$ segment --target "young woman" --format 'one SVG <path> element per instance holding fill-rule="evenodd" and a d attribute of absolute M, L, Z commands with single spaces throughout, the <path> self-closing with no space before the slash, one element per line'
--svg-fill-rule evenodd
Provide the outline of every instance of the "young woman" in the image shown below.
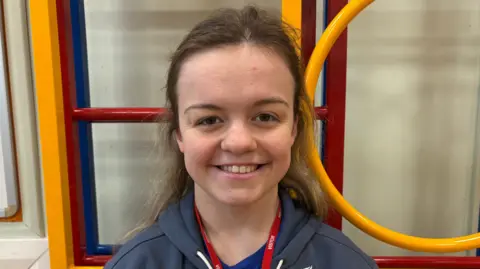
<path fill-rule="evenodd" d="M 339 231 L 328 226 L 322 221 L 327 209 L 320 187 L 305 163 L 307 134 L 304 126 L 314 123 L 314 114 L 305 90 L 301 63 L 291 36 L 294 32 L 279 19 L 251 6 L 238 11 L 230 9 L 220 11 L 196 25 L 179 46 L 173 56 L 168 74 L 166 91 L 169 106 L 173 115 L 166 136 L 170 147 L 163 147 L 174 159 L 170 175 L 160 179 L 161 185 L 153 202 L 153 215 L 134 237 L 126 242 L 104 268 L 111 269 L 243 268 L 354 269 L 377 268 L 376 263 Z"/>

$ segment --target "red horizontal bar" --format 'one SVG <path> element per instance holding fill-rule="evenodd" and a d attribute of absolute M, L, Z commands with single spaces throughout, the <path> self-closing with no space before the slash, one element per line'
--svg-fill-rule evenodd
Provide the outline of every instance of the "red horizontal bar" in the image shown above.
<path fill-rule="evenodd" d="M 168 109 L 164 108 L 77 108 L 73 110 L 73 119 L 78 121 L 99 122 L 148 122 L 165 121 L 169 119 L 169 114 Z M 325 120 L 327 115 L 327 107 L 315 107 L 316 118 L 320 120 Z"/>
<path fill-rule="evenodd" d="M 461 268 L 476 269 L 480 268 L 480 258 L 476 257 L 375 257 L 374 259 L 380 268 L 430 268 L 443 269 L 452 268 L 459 269 Z M 113 256 L 84 256 L 81 266 L 104 266 Z"/>
<path fill-rule="evenodd" d="M 323 107 L 315 107 L 315 115 L 317 120 L 326 120 L 327 118 L 328 110 L 326 106 L 321 106 Z"/>
<path fill-rule="evenodd" d="M 105 264 L 113 257 L 110 255 L 92 256 L 87 256 L 85 255 L 81 261 L 81 264 L 77 264 L 80 266 L 105 266 Z"/>
<path fill-rule="evenodd" d="M 443 268 L 454 268 L 458 269 L 463 268 L 477 269 L 480 268 L 480 257 L 449 257 L 374 257 L 375 260 L 380 268 L 437 268 L 435 269 Z"/>
<path fill-rule="evenodd" d="M 168 120 L 169 116 L 168 109 L 164 108 L 77 108 L 73 110 L 73 120 L 96 122 L 155 122 L 161 120 Z"/>

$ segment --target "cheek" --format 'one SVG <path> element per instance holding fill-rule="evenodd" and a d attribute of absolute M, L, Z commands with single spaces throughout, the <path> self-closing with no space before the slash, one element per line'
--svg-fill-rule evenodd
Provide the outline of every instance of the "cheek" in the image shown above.
<path fill-rule="evenodd" d="M 203 136 L 196 134 L 192 131 L 186 131 L 183 135 L 183 141 L 185 161 L 188 169 L 188 167 L 194 169 L 196 166 L 203 165 L 209 162 L 215 152 L 216 147 L 216 143 L 213 139 Z"/>
<path fill-rule="evenodd" d="M 289 157 L 291 153 L 291 148 L 294 141 L 294 137 L 292 137 L 292 129 L 287 127 L 277 132 L 273 132 L 267 136 L 262 137 L 263 143 L 273 157 L 274 155 L 276 159 L 285 159 L 285 163 L 290 163 L 290 159 Z"/>

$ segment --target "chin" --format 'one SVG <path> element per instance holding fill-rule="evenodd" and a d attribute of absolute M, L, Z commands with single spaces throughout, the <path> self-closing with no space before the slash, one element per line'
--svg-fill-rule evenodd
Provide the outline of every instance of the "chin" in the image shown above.
<path fill-rule="evenodd" d="M 234 206 L 244 206 L 255 203 L 263 198 L 267 195 L 272 191 L 276 190 L 276 188 L 267 190 L 261 189 L 251 189 L 247 188 L 245 189 L 233 189 L 222 191 L 218 190 L 216 193 L 212 193 L 215 199 L 224 204 Z"/>
<path fill-rule="evenodd" d="M 195 189 L 197 195 L 202 196 L 212 202 L 232 206 L 246 206 L 255 203 L 264 198 L 273 194 L 277 196 L 278 190 L 278 182 L 267 184 L 225 184 L 224 180 L 215 181 L 214 180 L 206 182 L 196 182 Z"/>
<path fill-rule="evenodd" d="M 247 205 L 253 203 L 258 200 L 262 197 L 261 193 L 252 192 L 251 190 L 235 190 L 233 191 L 228 191 L 220 193 L 218 193 L 214 195 L 218 201 L 224 204 L 230 205 L 233 206 L 240 206 Z"/>

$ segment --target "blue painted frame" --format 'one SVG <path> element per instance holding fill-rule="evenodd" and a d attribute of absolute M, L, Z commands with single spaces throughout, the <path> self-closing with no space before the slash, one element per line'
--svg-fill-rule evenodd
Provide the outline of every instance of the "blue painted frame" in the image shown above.
<path fill-rule="evenodd" d="M 96 201 L 94 162 L 93 146 L 91 124 L 87 122 L 78 121 L 78 128 L 79 145 L 81 169 L 81 176 L 85 225 L 86 255 L 93 255 L 97 254 L 98 238 L 98 227 Z M 76 94 L 77 108 L 86 108 L 90 107 L 90 95 L 88 69 L 88 63 L 86 33 L 84 4 L 84 0 L 71 0 L 70 5 L 73 48 L 75 72 Z"/>
<path fill-rule="evenodd" d="M 323 88 L 322 95 L 322 101 L 321 105 L 324 106 L 326 105 L 326 77 L 325 73 L 327 61 L 327 58 L 324 63 L 323 68 L 324 72 L 322 72 L 322 90 Z M 325 141 L 326 137 L 325 132 L 325 123 L 326 122 L 322 121 L 321 143 L 321 148 L 320 157 L 323 163 L 325 156 L 325 149 L 324 151 L 325 145 Z M 323 11 L 324 15 L 323 22 L 323 30 L 325 30 L 328 25 L 327 11 L 328 9 L 328 2 L 327 0 L 323 0 L 324 7 Z"/>

